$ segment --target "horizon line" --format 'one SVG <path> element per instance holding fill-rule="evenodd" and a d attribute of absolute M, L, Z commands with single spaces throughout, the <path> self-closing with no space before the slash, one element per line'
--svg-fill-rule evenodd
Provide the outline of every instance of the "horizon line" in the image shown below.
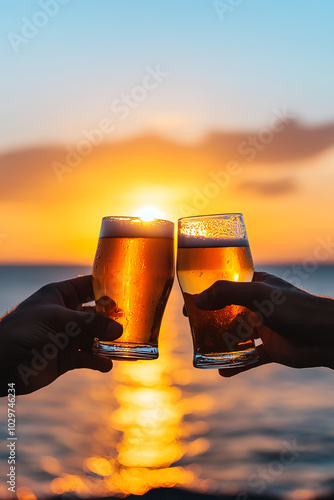
<path fill-rule="evenodd" d="M 93 267 L 93 263 L 80 263 L 58 262 L 45 262 L 41 263 L 31 262 L 0 262 L 0 267 Z M 255 265 L 255 271 L 257 270 L 256 268 L 263 266 L 287 266 L 302 265 L 304 258 L 299 260 L 287 261 L 266 261 L 260 262 Z M 332 261 L 330 260 L 325 263 L 317 263 L 317 267 L 334 266 L 334 258 Z"/>

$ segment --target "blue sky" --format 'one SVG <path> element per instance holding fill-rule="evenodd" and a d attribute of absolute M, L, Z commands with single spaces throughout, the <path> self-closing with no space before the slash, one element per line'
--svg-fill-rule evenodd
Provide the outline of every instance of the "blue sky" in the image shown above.
<path fill-rule="evenodd" d="M 21 36 L 26 17 L 31 22 L 44 5 L 59 0 L 2 0 L 0 24 L 1 78 L 1 121 L 0 146 L 2 151 L 25 146 L 74 141 L 80 136 L 82 129 L 95 127 L 101 118 L 111 117 L 110 106 L 112 102 L 141 83 L 147 67 L 159 67 L 169 75 L 145 100 L 117 130 L 111 140 L 147 132 L 161 134 L 181 140 L 196 140 L 213 129 L 237 130 L 264 126 L 275 108 L 286 107 L 304 122 L 314 124 L 332 121 L 334 117 L 334 69 L 333 60 L 334 38 L 334 3 L 330 0 L 242 0 L 222 0 L 220 4 L 231 5 L 223 19 L 219 17 L 213 1 L 199 0 L 131 0 L 62 0 L 55 17 L 47 17 L 46 22 L 28 42 L 20 44 L 16 54 L 9 40 L 10 32 Z"/>

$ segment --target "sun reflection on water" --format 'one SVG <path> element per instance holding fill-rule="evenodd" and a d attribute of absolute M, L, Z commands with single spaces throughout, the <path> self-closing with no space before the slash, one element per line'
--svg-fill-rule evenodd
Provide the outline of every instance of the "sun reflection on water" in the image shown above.
<path fill-rule="evenodd" d="M 183 418 L 182 405 L 180 404 L 181 390 L 176 387 L 172 387 L 163 382 L 166 365 L 163 359 L 154 362 L 154 368 L 153 379 L 151 373 L 145 369 L 145 362 L 125 363 L 121 365 L 118 374 L 119 384 L 115 391 L 115 396 L 121 407 L 110 416 L 110 426 L 123 432 L 123 438 L 118 447 L 118 463 L 125 467 L 138 467 L 153 468 L 167 467 L 182 457 L 184 451 L 180 438 L 180 426 Z M 140 371 L 139 363 L 144 365 Z M 151 381 L 155 380 L 154 386 Z"/>
<path fill-rule="evenodd" d="M 173 335 L 168 335 L 160 345 L 160 358 L 154 361 L 120 362 L 115 365 L 112 383 L 99 388 L 94 394 L 95 400 L 107 400 L 114 397 L 119 406 L 112 411 L 101 416 L 101 424 L 94 434 L 96 454 L 87 458 L 83 464 L 84 475 L 60 474 L 50 484 L 51 491 L 56 494 L 72 492 L 82 495 L 113 495 L 143 494 L 151 488 L 196 485 L 198 481 L 196 471 L 190 467 L 175 465 L 186 453 L 189 458 L 207 451 L 209 445 L 207 439 L 201 438 L 191 441 L 191 436 L 207 429 L 205 422 L 189 423 L 183 421 L 185 415 L 197 408 L 197 413 L 204 415 L 209 411 L 212 401 L 205 395 L 183 398 L 182 390 L 174 384 L 182 381 L 185 386 L 191 379 L 191 367 L 184 369 L 172 355 Z M 53 468 L 56 464 L 51 463 L 46 465 Z"/>

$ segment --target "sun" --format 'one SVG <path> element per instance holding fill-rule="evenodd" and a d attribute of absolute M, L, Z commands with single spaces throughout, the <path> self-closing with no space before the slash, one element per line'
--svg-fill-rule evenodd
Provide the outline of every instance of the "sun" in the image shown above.
<path fill-rule="evenodd" d="M 139 210 L 135 213 L 135 216 L 140 217 L 144 222 L 148 222 L 153 220 L 156 219 L 164 219 L 164 216 L 161 211 L 160 211 L 155 207 L 151 206 L 147 206 Z"/>

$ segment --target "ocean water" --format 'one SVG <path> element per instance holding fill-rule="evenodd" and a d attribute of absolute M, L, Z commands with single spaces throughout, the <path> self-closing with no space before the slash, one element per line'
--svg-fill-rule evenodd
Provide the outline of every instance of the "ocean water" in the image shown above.
<path fill-rule="evenodd" d="M 166 310 L 159 341 L 160 359 L 147 362 L 115 362 L 113 370 L 108 375 L 85 369 L 69 372 L 49 386 L 29 395 L 17 397 L 18 473 L 19 500 L 45 499 L 56 494 L 83 497 L 143 493 L 152 487 L 177 485 L 187 489 L 210 493 L 233 494 L 239 500 L 247 498 L 247 494 L 275 495 L 285 499 L 307 500 L 334 491 L 334 405 L 333 401 L 334 371 L 323 368 L 297 370 L 273 364 L 254 369 L 229 379 L 220 378 L 216 370 L 197 370 L 192 367 L 192 346 L 187 319 L 182 316 L 182 298 L 176 282 Z M 46 283 L 89 273 L 89 267 L 0 267 L 0 309 L 1 314 Z M 308 271 L 287 265 L 260 268 L 284 277 L 313 293 L 334 296 L 334 266 L 322 266 Z M 7 428 L 6 423 L 7 400 L 1 399 L 0 499 L 9 498 L 6 483 L 8 451 L 6 447 Z"/>

